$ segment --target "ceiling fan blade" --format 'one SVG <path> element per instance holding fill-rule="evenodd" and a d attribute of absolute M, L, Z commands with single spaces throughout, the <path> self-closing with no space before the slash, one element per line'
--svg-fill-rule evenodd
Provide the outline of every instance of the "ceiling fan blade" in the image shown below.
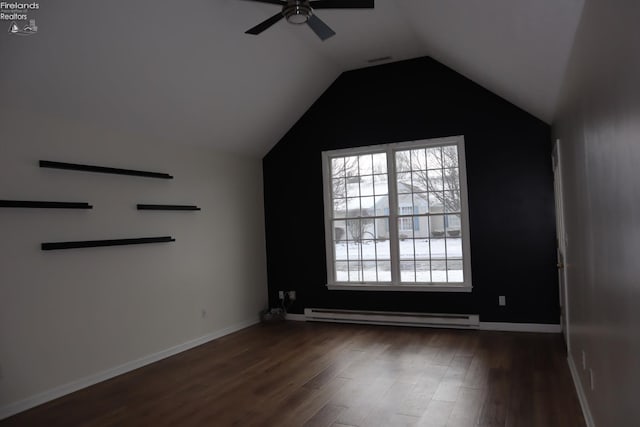
<path fill-rule="evenodd" d="M 246 1 L 250 1 L 257 2 L 274 4 L 282 6 L 284 6 L 288 3 L 286 1 L 282 0 L 244 0 Z"/>
<path fill-rule="evenodd" d="M 319 38 L 323 41 L 331 37 L 336 34 L 333 30 L 315 15 L 311 15 L 308 20 L 307 23 Z"/>
<path fill-rule="evenodd" d="M 247 34 L 257 35 L 264 31 L 279 21 L 284 18 L 284 15 L 280 12 L 275 15 L 271 17 L 245 32 Z"/>
<path fill-rule="evenodd" d="M 310 6 L 314 9 L 368 9 L 374 8 L 374 0 L 316 0 L 310 2 Z"/>

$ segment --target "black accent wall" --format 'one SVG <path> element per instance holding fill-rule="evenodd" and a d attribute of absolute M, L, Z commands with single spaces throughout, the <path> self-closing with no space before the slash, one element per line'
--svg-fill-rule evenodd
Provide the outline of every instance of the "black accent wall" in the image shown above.
<path fill-rule="evenodd" d="M 540 323 L 559 323 L 558 286 L 555 255 L 555 229 L 550 130 L 548 125 L 429 57 L 344 72 L 263 159 L 269 295 L 271 306 L 278 306 L 277 290 L 297 290 L 297 299 L 288 311 L 299 314 L 306 307 L 454 313 L 479 313 L 482 321 Z M 321 152 L 327 150 L 447 136 L 464 135 L 465 141 L 470 223 L 473 293 L 339 291 L 327 289 Z M 507 307 L 498 307 L 498 295 L 506 295 Z"/>

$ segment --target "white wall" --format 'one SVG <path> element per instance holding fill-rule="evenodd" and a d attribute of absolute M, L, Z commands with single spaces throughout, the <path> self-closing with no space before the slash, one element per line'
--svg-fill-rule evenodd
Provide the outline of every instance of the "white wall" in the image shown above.
<path fill-rule="evenodd" d="M 116 123 L 119 129 L 196 145 L 215 146 L 226 150 L 262 156 L 279 140 L 340 73 L 341 68 L 322 54 L 321 43 L 310 30 L 281 22 L 258 36 L 246 35 L 244 31 L 279 11 L 276 5 L 234 0 L 109 0 L 57 0 L 39 2 L 40 8 L 31 15 L 37 21 L 38 33 L 28 37 L 8 35 L 9 22 L 0 24 L 0 99 L 3 104 L 68 115 L 99 126 Z"/>
<path fill-rule="evenodd" d="M 562 102 L 554 127 L 556 136 L 561 139 L 564 172 L 566 223 L 568 236 L 567 265 L 570 312 L 571 358 L 576 368 L 578 382 L 596 425 L 600 427 L 640 425 L 640 407 L 637 402 L 640 391 L 640 220 L 640 29 L 640 2 L 625 0 L 587 0 L 585 5 L 563 91 Z M 590 388 L 589 368 L 594 372 L 594 390 Z M 587 369 L 582 368 L 582 351 L 586 354 Z"/>
<path fill-rule="evenodd" d="M 121 133 L 111 129 L 97 128 L 69 118 L 40 115 L 34 110 L 15 111 L 5 104 L 0 110 L 0 199 L 8 199 L 91 202 L 94 210 L 0 209 L 0 417 L 101 378 L 99 374 L 124 364 L 123 369 L 151 360 L 154 354 L 194 340 L 209 338 L 258 321 L 258 312 L 267 304 L 261 159 L 200 148 L 166 144 L 137 135 Z M 40 242 L 160 236 L 171 235 L 177 240 L 172 243 L 41 252 Z M 38 168 L 39 159 L 165 172 L 175 175 L 173 180 L 166 180 Z M 198 204 L 202 212 L 137 212 L 135 203 Z"/>

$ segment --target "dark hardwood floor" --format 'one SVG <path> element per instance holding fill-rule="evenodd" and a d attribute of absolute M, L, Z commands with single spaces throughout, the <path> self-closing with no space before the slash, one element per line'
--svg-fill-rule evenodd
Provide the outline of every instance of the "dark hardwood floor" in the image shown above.
<path fill-rule="evenodd" d="M 345 426 L 395 426 L 578 427 L 585 426 L 568 368 L 561 335 L 508 333 L 412 328 L 287 322 L 282 324 L 257 325 L 148 366 L 53 401 L 0 422 L 2 426 Z"/>

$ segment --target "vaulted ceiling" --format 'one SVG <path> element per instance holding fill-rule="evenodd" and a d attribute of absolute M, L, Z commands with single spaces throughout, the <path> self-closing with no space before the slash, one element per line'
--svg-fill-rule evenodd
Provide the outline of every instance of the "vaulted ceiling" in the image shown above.
<path fill-rule="evenodd" d="M 341 72 L 370 65 L 370 59 L 390 56 L 392 61 L 429 55 L 550 124 L 552 120 L 584 0 L 377 0 L 374 10 L 321 10 L 317 14 L 338 33 L 323 43 L 305 26 L 294 26 L 283 21 L 258 36 L 245 35 L 244 31 L 277 12 L 279 6 L 242 0 L 143 0 L 135 1 L 59 0 L 42 4 L 37 16 L 39 33 L 29 37 L 0 36 L 0 91 L 3 101 L 0 112 L 18 112 L 87 123 L 98 128 L 113 127 L 161 141 L 205 145 L 255 156 L 264 156 Z"/>

